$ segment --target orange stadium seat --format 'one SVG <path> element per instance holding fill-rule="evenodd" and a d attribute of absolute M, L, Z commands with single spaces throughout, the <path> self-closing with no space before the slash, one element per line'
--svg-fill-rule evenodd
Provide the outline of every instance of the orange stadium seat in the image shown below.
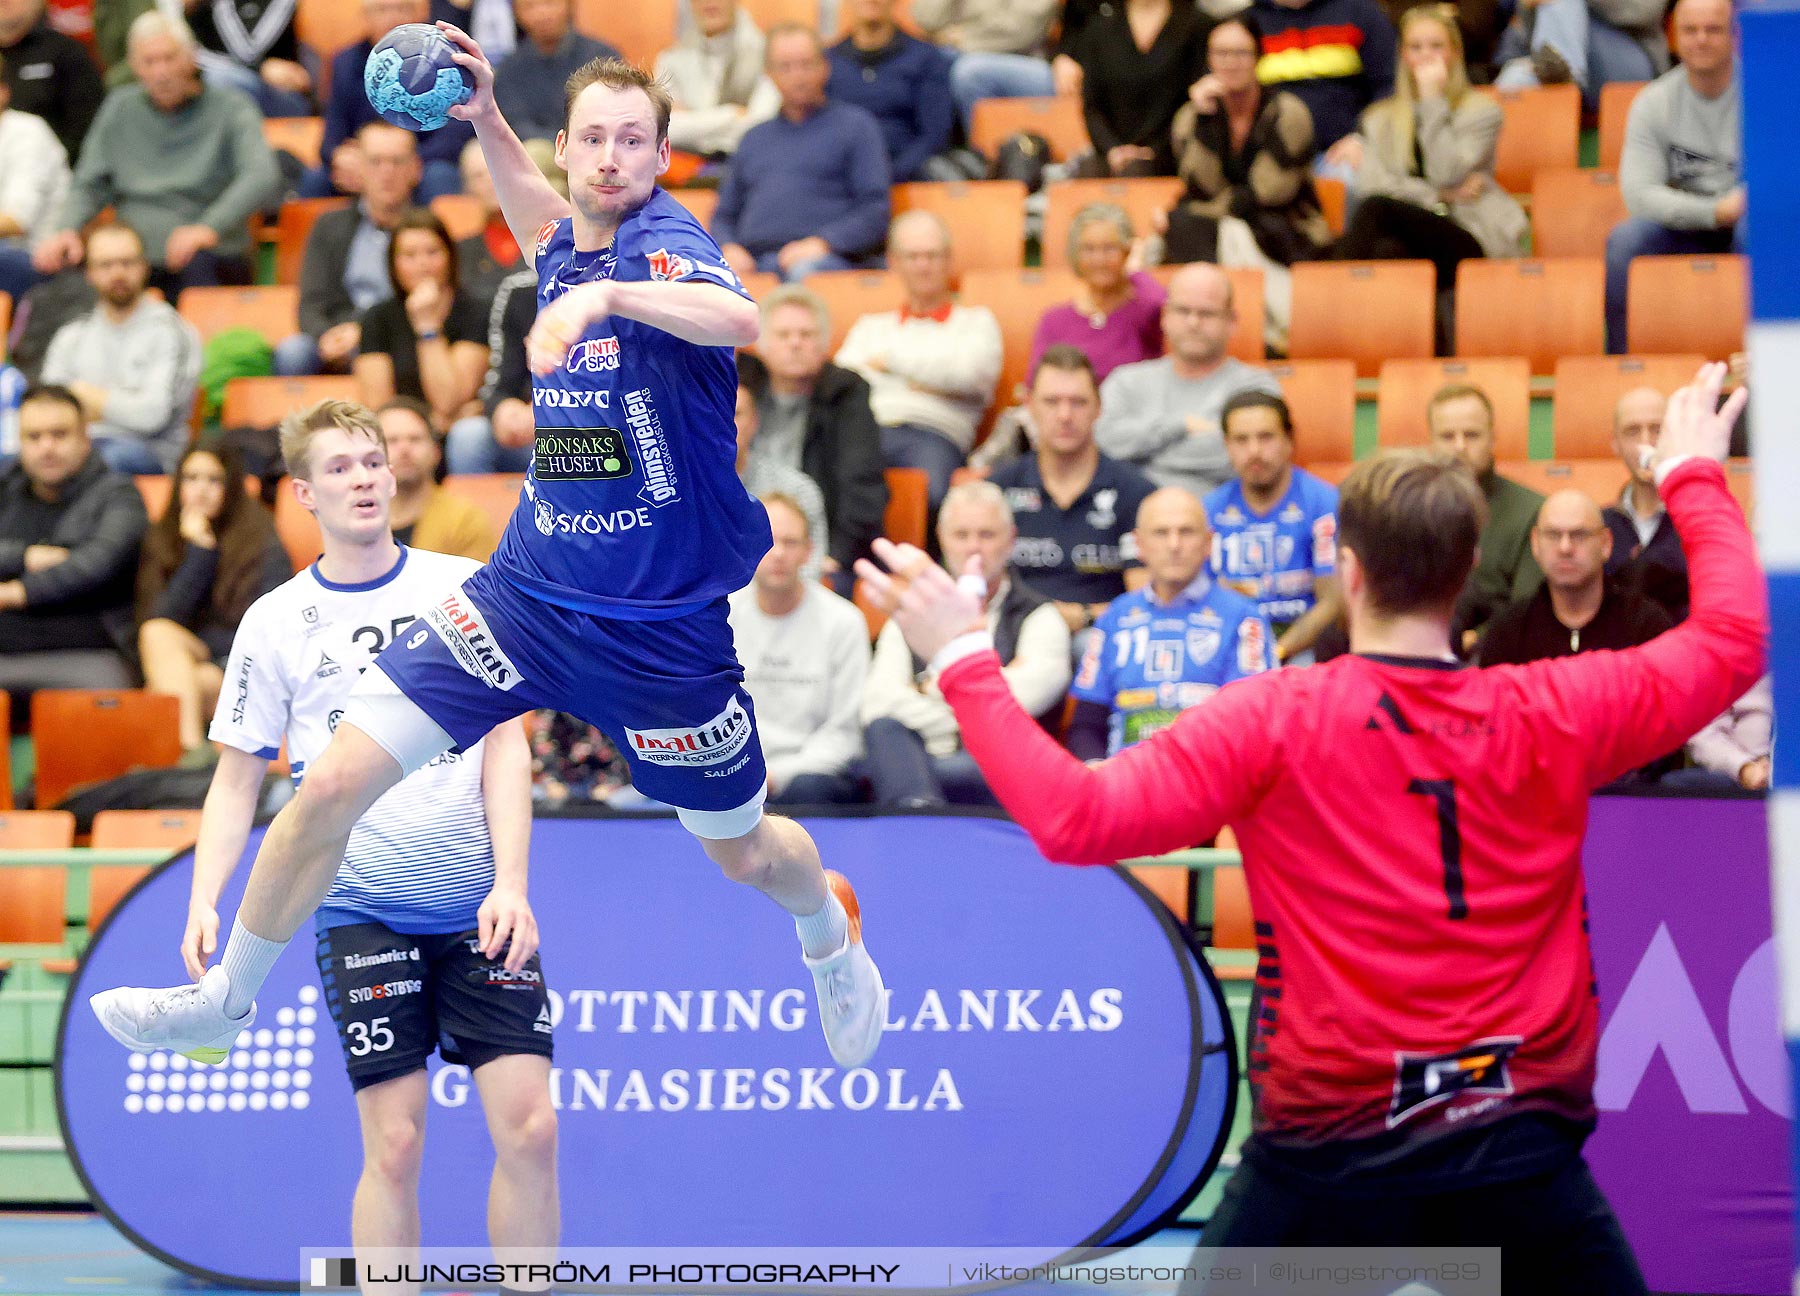
<path fill-rule="evenodd" d="M 327 102 L 329 89 L 328 79 L 332 60 L 341 50 L 361 42 L 367 33 L 361 0 L 299 0 L 294 14 L 294 29 L 298 42 L 314 51 L 320 59 L 319 101 Z"/>
<path fill-rule="evenodd" d="M 1496 260 L 1480 258 L 1463 261 L 1458 267 L 1456 301 L 1456 354 L 1460 357 L 1525 356 L 1534 374 L 1550 374 L 1558 357 L 1604 352 L 1604 262 L 1598 258 Z"/>
<path fill-rule="evenodd" d="M 275 507 L 273 511 L 276 530 L 296 574 L 307 566 L 322 553 L 322 539 L 315 516 L 301 506 L 294 494 L 292 478 L 284 478 L 277 487 Z"/>
<path fill-rule="evenodd" d="M 993 312 L 1001 328 L 1004 349 L 1002 371 L 996 390 L 995 411 L 1017 402 L 1027 375 L 1032 344 L 1039 319 L 1048 308 L 1071 300 L 1077 282 L 1071 270 L 975 271 L 963 277 L 961 301 L 985 306 Z"/>
<path fill-rule="evenodd" d="M 1232 286 L 1233 304 L 1236 317 L 1232 333 L 1227 344 L 1228 355 L 1248 363 L 1261 363 L 1265 357 L 1263 287 L 1261 270 L 1252 268 L 1226 268 L 1225 272 Z M 1151 272 L 1165 288 L 1184 267 L 1180 264 L 1156 266 Z"/>
<path fill-rule="evenodd" d="M 583 34 L 609 42 L 629 61 L 650 71 L 658 54 L 675 43 L 677 32 L 676 4 L 672 0 L 575 0 L 574 24 Z"/>
<path fill-rule="evenodd" d="M 481 201 L 473 196 L 465 194 L 443 194 L 431 200 L 430 209 L 444 224 L 453 241 L 460 242 L 480 233 L 486 224 L 485 214 Z"/>
<path fill-rule="evenodd" d="M 293 199 L 283 204 L 278 212 L 275 227 L 275 282 L 284 285 L 297 283 L 303 261 L 305 245 L 313 226 L 324 212 L 350 205 L 348 198 L 321 198 L 317 199 Z"/>
<path fill-rule="evenodd" d="M 1616 456 L 1601 458 L 1497 461 L 1496 468 L 1499 474 L 1546 495 L 1565 489 L 1579 489 L 1602 507 L 1610 506 L 1618 500 L 1626 480 L 1625 470 Z"/>
<path fill-rule="evenodd" d="M 1356 398 L 1354 365 L 1350 362 L 1330 359 L 1269 364 L 1268 369 L 1280 385 L 1294 422 L 1294 460 L 1309 469 L 1316 463 L 1347 461 L 1354 457 Z"/>
<path fill-rule="evenodd" d="M 1091 149 L 1080 96 L 1052 96 L 1048 97 L 985 99 L 974 104 L 969 135 L 971 146 L 990 160 L 1007 139 L 1022 132 L 1037 134 L 1047 140 L 1053 160 L 1064 161 Z"/>
<path fill-rule="evenodd" d="M 712 218 L 719 201 L 719 192 L 715 189 L 703 189 L 684 188 L 669 190 L 671 196 L 677 200 L 703 227 L 710 229 Z"/>
<path fill-rule="evenodd" d="M 320 165 L 324 126 L 323 117 L 266 118 L 262 121 L 265 140 L 272 150 L 285 150 L 309 168 Z"/>
<path fill-rule="evenodd" d="M 10 735 L 11 711 L 10 693 L 0 688 L 0 811 L 12 810 L 13 806 L 13 784 Z"/>
<path fill-rule="evenodd" d="M 830 326 L 828 353 L 834 356 L 856 320 L 866 314 L 898 310 L 904 301 L 904 292 L 897 274 L 887 270 L 850 270 L 823 272 L 809 276 L 803 286 L 820 298 L 827 308 Z"/>
<path fill-rule="evenodd" d="M 1323 215 L 1331 232 L 1335 235 L 1341 235 L 1345 229 L 1347 206 L 1347 187 L 1342 180 L 1323 177 L 1314 177 L 1313 182 Z"/>
<path fill-rule="evenodd" d="M 273 345 L 298 331 L 298 287 L 291 285 L 271 285 L 258 287 L 190 287 L 181 293 L 177 309 L 199 332 L 204 341 L 227 329 L 241 327 L 254 329 Z"/>
<path fill-rule="evenodd" d="M 1621 158 L 1630 106 L 1647 82 L 1612 82 L 1602 86 L 1599 98 L 1598 117 L 1598 164 L 1602 168 L 1616 172 Z"/>
<path fill-rule="evenodd" d="M 1752 459 L 1747 457 L 1727 459 L 1725 466 L 1728 486 L 1747 516 L 1754 519 L 1754 489 L 1755 479 Z"/>
<path fill-rule="evenodd" d="M 295 410 L 325 399 L 357 400 L 359 391 L 356 380 L 350 375 L 322 375 L 307 377 L 249 377 L 232 379 L 226 384 L 221 413 L 221 424 L 226 427 L 273 427 Z"/>
<path fill-rule="evenodd" d="M 972 270 L 1004 270 L 1022 267 L 1024 256 L 1026 187 L 1014 179 L 941 183 L 921 182 L 894 185 L 891 191 L 893 213 L 917 210 L 932 212 L 944 220 L 950 229 L 955 272 L 960 275 Z"/>
<path fill-rule="evenodd" d="M 194 844 L 197 840 L 202 811 L 195 809 L 149 810 L 102 810 L 94 816 L 89 845 L 96 849 L 165 849 L 178 851 Z"/>
<path fill-rule="evenodd" d="M 1427 358 L 1433 354 L 1436 288 L 1434 267 L 1426 261 L 1319 262 L 1300 262 L 1293 267 L 1293 298 L 1289 353 L 1295 359 L 1351 358 L 1360 377 L 1374 377 L 1383 361 L 1393 358 Z"/>
<path fill-rule="evenodd" d="M 1345 460 L 1326 461 L 1303 465 L 1314 475 L 1334 486 L 1340 486 L 1350 473 L 1356 466 L 1356 462 Z"/>
<path fill-rule="evenodd" d="M 1183 191 L 1184 183 L 1177 177 L 1143 177 L 1128 179 L 1091 179 L 1062 181 L 1045 187 L 1046 204 L 1041 245 L 1041 264 L 1050 268 L 1072 265 L 1068 252 L 1069 233 L 1077 213 L 1090 203 L 1108 203 L 1122 207 L 1130 218 L 1135 234 L 1141 237 L 1150 232 L 1152 214 L 1170 211 Z"/>
<path fill-rule="evenodd" d="M 151 866 L 111 865 L 95 865 L 88 868 L 88 902 L 86 923 L 90 931 L 95 930 L 140 880 L 152 871 Z M 98 823 L 100 816 L 96 816 L 96 840 L 98 837 Z M 139 813 L 114 811 L 101 814 Z M 180 850 L 192 841 L 172 849 Z M 156 815 L 162 812 L 142 812 Z"/>
<path fill-rule="evenodd" d="M 1191 921 L 1193 884 L 1195 875 L 1192 870 L 1180 865 L 1142 865 L 1128 868 L 1130 875 L 1165 906 L 1184 929 Z"/>
<path fill-rule="evenodd" d="M 820 0 L 743 0 L 742 8 L 747 11 L 760 29 L 766 33 L 778 22 L 799 22 L 815 28 L 820 26 Z"/>
<path fill-rule="evenodd" d="M 1523 459 L 1528 457 L 1530 395 L 1530 368 L 1523 359 L 1512 357 L 1487 359 L 1394 360 L 1381 366 L 1377 410 L 1377 438 L 1380 448 L 1425 445 L 1429 439 L 1427 408 L 1431 395 L 1448 384 L 1468 384 L 1482 389 L 1494 406 L 1495 458 Z"/>
<path fill-rule="evenodd" d="M 1554 456 L 1567 459 L 1597 458 L 1614 454 L 1613 413 L 1619 397 L 1632 388 L 1647 386 L 1667 394 L 1691 380 L 1704 359 L 1698 354 L 1683 355 L 1562 357 L 1556 364 L 1553 415 Z"/>
<path fill-rule="evenodd" d="M 175 697 L 138 690 L 56 690 L 39 690 L 31 701 L 31 732 L 36 755 L 36 806 L 41 809 L 54 808 L 69 792 L 82 785 L 115 777 L 137 768 L 160 768 L 173 765 L 181 756 L 178 728 L 178 705 Z"/>
<path fill-rule="evenodd" d="M 523 474 L 457 474 L 446 476 L 443 483 L 446 493 L 468 500 L 478 506 L 493 525 L 496 535 L 503 529 L 518 504 L 524 479 Z"/>
<path fill-rule="evenodd" d="M 39 865 L 0 868 L 0 944 L 61 945 L 64 934 L 67 893 L 67 870 L 61 866 Z M 75 825 L 74 815 L 65 811 L 20 811 L 0 816 L 0 847 L 9 849 L 52 850 L 72 848 Z"/>
<path fill-rule="evenodd" d="M 1531 215 L 1534 255 L 1541 257 L 1591 257 L 1604 255 L 1607 238 L 1612 228 L 1627 216 L 1616 175 L 1609 172 L 1584 169 L 1563 169 L 1538 172 L 1533 181 Z"/>
<path fill-rule="evenodd" d="M 760 302 L 766 299 L 768 295 L 781 285 L 781 277 L 775 273 L 754 271 L 750 275 L 743 277 L 742 283 L 753 299 Z"/>
<path fill-rule="evenodd" d="M 869 593 L 866 582 L 858 579 L 853 587 L 853 603 L 863 614 L 871 642 L 879 635 L 888 618 L 885 612 L 878 607 Z"/>
<path fill-rule="evenodd" d="M 1578 166 L 1581 105 L 1578 87 L 1567 84 L 1501 91 L 1484 88 L 1476 91 L 1497 99 L 1504 115 L 1496 150 L 1495 177 L 1501 187 L 1515 194 L 1530 193 L 1533 177 L 1538 171 Z"/>
<path fill-rule="evenodd" d="M 7 353 L 7 338 L 10 331 L 12 310 L 12 299 L 9 293 L 0 292 L 0 358 L 4 358 Z"/>
<path fill-rule="evenodd" d="M 922 548 L 926 547 L 928 519 L 928 475 L 923 469 L 890 467 L 885 469 L 888 499 L 884 515 L 883 533 L 888 539 Z"/>
<path fill-rule="evenodd" d="M 1638 256 L 1630 263 L 1627 296 L 1627 338 L 1631 351 L 1644 354 L 1699 352 L 1711 360 L 1723 360 L 1743 348 L 1748 311 L 1748 259 L 1737 254 L 1705 257 Z"/>

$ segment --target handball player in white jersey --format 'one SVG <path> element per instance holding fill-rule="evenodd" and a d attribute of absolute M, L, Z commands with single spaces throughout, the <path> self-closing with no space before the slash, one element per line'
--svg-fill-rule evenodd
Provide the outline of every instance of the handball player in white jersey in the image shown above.
<path fill-rule="evenodd" d="M 365 1156 L 351 1211 L 356 1249 L 419 1245 L 418 1180 L 428 1097 L 426 1061 L 434 1049 L 471 1069 L 497 1153 L 487 1215 L 495 1248 L 554 1247 L 557 1241 L 556 1116 L 549 1096 L 550 1016 L 526 882 L 531 810 L 531 757 L 521 725 L 507 721 L 463 749 L 447 751 L 380 797 L 353 826 L 342 863 L 315 917 L 318 968 L 356 1098 Z M 182 959 L 197 982 L 216 946 L 218 897 L 244 852 L 265 772 L 284 739 L 297 783 L 326 748 L 361 674 L 391 640 L 417 634 L 416 612 L 478 569 L 470 559 L 399 546 L 391 534 L 388 509 L 396 488 L 377 418 L 358 404 L 327 400 L 288 419 L 281 446 L 299 500 L 320 522 L 323 556 L 250 607 L 232 644 L 224 696 L 210 729 L 221 755 L 203 810 Z"/>
<path fill-rule="evenodd" d="M 494 104 L 492 69 L 471 37 L 442 23 L 476 85 L 470 102 L 450 112 L 473 123 L 509 226 L 539 275 L 539 316 L 527 340 L 537 436 L 523 497 L 490 564 L 420 614 L 420 628 L 392 643 L 360 681 L 332 742 L 266 836 L 220 964 L 191 989 L 105 991 L 92 1001 L 103 1025 L 127 1046 L 200 1056 L 227 1046 L 248 1020 L 268 968 L 330 886 L 353 823 L 386 789 L 457 743 L 467 745 L 503 721 L 535 707 L 569 711 L 606 731 L 630 763 L 636 787 L 671 806 L 728 878 L 758 888 L 794 917 L 831 1054 L 844 1067 L 862 1066 L 880 1043 L 886 990 L 862 942 L 857 899 L 842 876 L 823 870 L 815 844 L 796 822 L 763 814 L 768 777 L 728 623 L 727 595 L 744 586 L 771 542 L 766 513 L 736 479 L 735 350 L 757 337 L 758 310 L 706 231 L 655 182 L 669 165 L 669 95 L 646 74 L 618 60 L 595 60 L 569 78 L 556 160 L 570 175 L 568 200 L 550 187 Z M 421 349 L 448 344 L 426 335 Z"/>

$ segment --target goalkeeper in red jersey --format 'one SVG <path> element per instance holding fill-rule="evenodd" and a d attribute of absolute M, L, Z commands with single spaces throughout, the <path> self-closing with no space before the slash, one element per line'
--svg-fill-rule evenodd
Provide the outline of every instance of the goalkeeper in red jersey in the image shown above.
<path fill-rule="evenodd" d="M 1763 673 L 1768 602 L 1749 533 L 1720 468 L 1745 392 L 1717 407 L 1724 366 L 1710 365 L 1671 399 L 1652 464 L 1690 563 L 1694 603 L 1688 621 L 1639 648 L 1493 669 L 1461 669 L 1449 641 L 1453 606 L 1473 563 L 1484 512 L 1479 487 L 1463 467 L 1425 450 L 1391 453 L 1359 465 L 1342 486 L 1338 566 L 1350 622 L 1351 654 L 1312 668 L 1274 672 L 1236 682 L 1156 736 L 1091 769 L 1057 746 L 1010 698 L 972 590 L 908 547 L 877 544 L 890 573 L 858 567 L 936 677 L 992 790 L 1051 860 L 1099 864 L 1186 847 L 1232 825 L 1243 853 L 1260 951 L 1248 1053 L 1255 1123 L 1204 1245 L 1499 1245 L 1508 1292 L 1593 1296 L 1646 1290 L 1628 1243 L 1580 1155 L 1597 1117 L 1592 1094 L 1599 1019 L 1580 863 L 1589 791 L 1687 740 Z"/>

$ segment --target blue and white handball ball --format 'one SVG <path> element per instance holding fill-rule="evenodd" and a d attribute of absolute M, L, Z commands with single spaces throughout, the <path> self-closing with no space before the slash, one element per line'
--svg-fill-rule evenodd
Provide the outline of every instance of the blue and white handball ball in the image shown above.
<path fill-rule="evenodd" d="M 373 48 L 364 69 L 365 92 L 371 105 L 387 122 L 417 132 L 439 129 L 450 121 L 449 107 L 469 102 L 475 88 L 471 74 L 452 60 L 458 47 L 435 27 L 426 24 L 413 23 L 397 26 Z"/>

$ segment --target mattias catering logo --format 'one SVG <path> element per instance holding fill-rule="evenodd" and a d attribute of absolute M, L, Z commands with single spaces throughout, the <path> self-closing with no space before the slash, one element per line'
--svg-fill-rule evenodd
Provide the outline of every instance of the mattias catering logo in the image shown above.
<path fill-rule="evenodd" d="M 728 760 L 745 747 L 751 732 L 750 716 L 734 696 L 718 715 L 698 726 L 641 730 L 626 728 L 626 734 L 634 752 L 640 760 L 659 765 L 690 766 L 717 764 Z"/>
<path fill-rule="evenodd" d="M 466 672 L 503 691 L 510 691 L 520 680 L 520 672 L 489 633 L 482 615 L 459 591 L 447 597 L 427 612 L 427 620 Z"/>

